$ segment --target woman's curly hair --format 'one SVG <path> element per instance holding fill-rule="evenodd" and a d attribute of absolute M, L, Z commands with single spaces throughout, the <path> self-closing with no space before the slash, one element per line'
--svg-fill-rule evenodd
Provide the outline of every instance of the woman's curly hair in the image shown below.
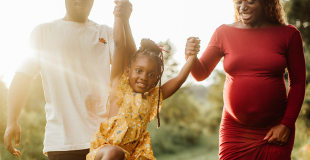
<path fill-rule="evenodd" d="M 263 6 L 265 15 L 269 20 L 273 22 L 283 24 L 281 25 L 286 25 L 287 23 L 284 12 L 283 5 L 283 0 L 259 0 L 260 2 Z M 236 5 L 235 8 L 235 22 L 240 21 L 241 19 L 241 18 L 238 11 Z M 236 2 L 236 0 L 232 0 L 235 2 Z"/>

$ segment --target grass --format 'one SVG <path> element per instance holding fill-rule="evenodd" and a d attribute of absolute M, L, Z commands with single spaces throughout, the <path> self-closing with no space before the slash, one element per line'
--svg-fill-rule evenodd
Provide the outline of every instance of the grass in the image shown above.
<path fill-rule="evenodd" d="M 219 135 L 216 134 L 207 136 L 201 138 L 200 143 L 196 146 L 190 147 L 186 149 L 184 149 L 179 152 L 171 154 L 167 154 L 155 155 L 157 160 L 203 160 L 211 160 L 218 159 L 218 136 Z"/>
<path fill-rule="evenodd" d="M 195 147 L 183 151 L 179 153 L 171 154 L 170 154 L 161 155 L 157 157 L 156 156 L 157 160 L 194 160 L 211 160 L 218 159 L 218 150 L 216 149 L 210 150 L 206 148 L 200 147 Z"/>

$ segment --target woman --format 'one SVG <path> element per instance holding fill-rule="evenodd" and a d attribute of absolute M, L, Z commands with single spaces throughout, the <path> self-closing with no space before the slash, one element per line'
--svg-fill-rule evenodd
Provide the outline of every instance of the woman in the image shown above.
<path fill-rule="evenodd" d="M 286 25 L 283 16 L 283 10 L 279 0 L 234 0 L 236 12 L 235 14 L 236 22 L 230 25 L 223 25 L 216 29 L 211 39 L 207 48 L 200 58 L 195 63 L 191 71 L 193 77 L 199 81 L 206 79 L 210 74 L 222 57 L 225 57 L 223 62 L 226 75 L 226 80 L 224 88 L 224 106 L 220 130 L 220 135 L 219 156 L 221 160 L 230 160 L 235 159 L 250 160 L 254 159 L 267 160 L 289 160 L 294 142 L 295 126 L 295 122 L 303 102 L 305 91 L 305 62 L 301 36 L 299 31 L 293 25 Z M 194 41 L 189 40 L 186 47 L 186 56 L 193 54 L 198 51 L 192 47 L 196 45 Z M 289 74 L 289 91 L 287 96 L 284 76 L 286 67 Z"/>

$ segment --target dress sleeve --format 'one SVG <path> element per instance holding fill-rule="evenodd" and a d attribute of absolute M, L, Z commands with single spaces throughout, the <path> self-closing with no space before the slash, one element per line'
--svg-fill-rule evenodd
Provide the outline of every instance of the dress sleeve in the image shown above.
<path fill-rule="evenodd" d="M 120 80 L 119 81 L 117 86 L 115 90 L 115 94 L 118 99 L 117 103 L 116 101 L 117 106 L 121 107 L 125 93 L 127 92 L 127 90 L 131 88 L 128 81 L 126 72 L 124 70 L 124 72 Z"/>
<path fill-rule="evenodd" d="M 33 79 L 38 74 L 41 68 L 40 65 L 40 50 L 41 32 L 41 27 L 39 26 L 37 26 L 32 32 L 30 36 L 29 42 L 29 51 L 30 55 L 26 57 L 26 58 L 19 66 L 16 70 L 16 72 L 19 72 L 24 73 L 32 77 Z"/>
<path fill-rule="evenodd" d="M 207 78 L 211 73 L 218 63 L 222 57 L 223 56 L 223 52 L 221 50 L 221 45 L 217 31 L 215 31 L 212 36 L 210 41 L 206 49 L 203 53 L 201 57 L 195 62 L 191 70 L 191 73 L 194 78 L 198 81 L 201 81 Z"/>
<path fill-rule="evenodd" d="M 159 88 L 157 87 L 155 88 L 149 93 L 151 106 L 151 112 L 149 121 L 153 120 L 156 117 L 157 113 L 157 107 L 159 107 L 159 111 L 161 110 L 162 102 L 163 98 L 162 100 L 163 95 L 162 97 L 162 92 L 160 92 L 160 101 L 159 98 Z M 158 103 L 158 99 L 159 101 L 159 106 Z"/>
<path fill-rule="evenodd" d="M 289 89 L 287 101 L 287 106 L 285 114 L 283 119 L 281 123 L 290 128 L 294 128 L 295 123 L 300 111 L 304 98 L 305 94 L 306 78 L 306 72 L 305 59 L 303 49 L 303 44 L 301 36 L 299 31 L 296 31 L 290 38 L 289 40 L 287 54 L 287 66 L 289 77 Z"/>

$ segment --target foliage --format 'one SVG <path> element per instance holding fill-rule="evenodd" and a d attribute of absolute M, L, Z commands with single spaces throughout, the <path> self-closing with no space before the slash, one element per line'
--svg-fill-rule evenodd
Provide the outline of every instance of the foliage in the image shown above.
<path fill-rule="evenodd" d="M 223 106 L 224 106 L 223 97 L 223 92 L 224 84 L 226 77 L 225 73 L 223 73 L 223 71 L 214 70 L 213 72 L 215 72 L 214 83 L 209 88 L 209 94 L 206 95 L 207 101 L 211 104 L 207 111 L 205 113 L 204 117 L 207 117 L 207 121 L 206 119 L 205 124 L 206 122 L 205 126 L 207 126 L 209 130 L 209 132 L 213 133 L 217 133 L 219 129 L 219 125 L 221 121 Z"/>
<path fill-rule="evenodd" d="M 295 160 L 309 160 L 310 158 L 310 129 L 306 123 L 307 123 L 307 120 L 303 117 L 299 117 L 296 123 L 296 128 L 295 138 L 294 149 L 292 153 L 292 159 Z"/>
<path fill-rule="evenodd" d="M 189 96 L 189 90 L 184 87 L 179 90 L 172 96 L 163 102 L 162 110 L 160 113 L 161 122 L 161 126 L 159 130 L 156 129 L 157 123 L 156 119 L 149 124 L 148 129 L 152 137 L 152 146 L 154 150 L 155 155 L 167 152 L 173 153 L 186 148 L 183 146 L 191 146 L 196 144 L 201 134 L 201 129 L 200 125 L 201 121 L 201 117 L 199 111 L 198 106 L 193 97 Z M 177 72 L 177 64 L 173 58 L 174 52 L 172 43 L 168 40 L 158 44 L 170 53 L 164 52 L 164 60 L 165 70 L 163 76 L 163 83 L 170 79 L 176 76 Z"/>
<path fill-rule="evenodd" d="M 156 119 L 149 124 L 148 129 L 151 135 L 152 139 L 152 146 L 154 150 L 155 155 L 167 152 L 173 153 L 186 148 L 193 145 L 197 144 L 202 132 L 201 125 L 202 118 L 199 112 L 198 107 L 191 96 L 188 95 L 186 88 L 183 88 L 178 91 L 172 96 L 163 102 L 162 109 L 160 113 L 161 121 L 161 126 L 158 130 L 156 129 L 157 123 Z"/>
<path fill-rule="evenodd" d="M 173 58 L 174 52 L 174 47 L 170 40 L 169 40 L 162 42 L 162 41 L 157 44 L 160 46 L 162 46 L 163 49 L 169 52 L 170 53 L 164 52 L 163 53 L 164 65 L 165 69 L 164 73 L 162 77 L 162 81 L 163 83 L 172 78 L 175 77 L 178 71 L 177 68 L 178 64 L 176 62 Z"/>

